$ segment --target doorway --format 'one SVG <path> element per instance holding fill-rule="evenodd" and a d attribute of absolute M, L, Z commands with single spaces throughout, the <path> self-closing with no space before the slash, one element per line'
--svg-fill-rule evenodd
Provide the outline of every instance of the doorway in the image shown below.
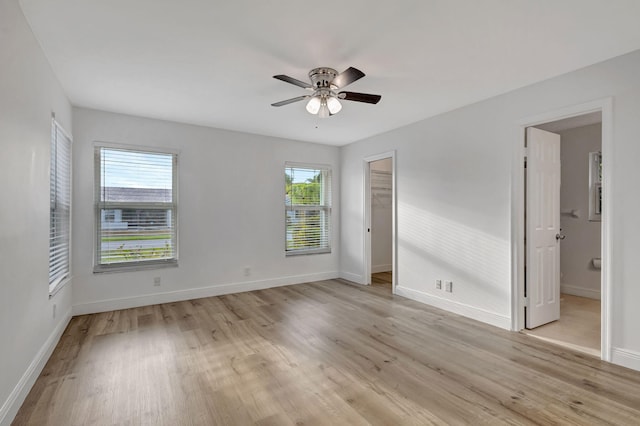
<path fill-rule="evenodd" d="M 395 164 L 395 153 L 392 152 L 366 158 L 364 162 L 365 186 L 365 283 L 383 292 L 390 294 L 394 293 L 397 280 L 397 274 L 395 258 L 395 178 L 394 174 Z"/>
<path fill-rule="evenodd" d="M 529 301 L 525 309 L 525 332 L 530 335 L 594 355 L 599 356 L 601 351 L 600 332 L 601 245 L 600 198 L 594 195 L 601 195 L 601 160 L 602 126 L 601 111 L 533 126 L 527 129 L 527 160 L 525 182 L 525 270 L 525 288 Z M 557 177 L 553 167 L 548 167 L 536 157 L 543 153 L 536 147 L 542 143 L 556 144 L 557 156 Z M 541 232 L 552 232 L 545 244 L 541 240 Z M 556 256 L 554 260 L 546 259 L 550 256 Z M 551 210 L 545 213 L 545 205 Z M 542 211 L 544 218 L 537 217 Z"/>
<path fill-rule="evenodd" d="M 610 183 L 607 156 L 611 149 L 611 100 L 605 99 L 532 118 L 521 122 L 522 134 L 520 142 L 523 149 L 518 151 L 519 176 L 513 178 L 519 189 L 515 189 L 514 222 L 514 268 L 513 329 L 601 357 L 605 360 L 610 360 L 609 297 L 610 284 L 609 229 Z M 540 146 L 552 145 L 554 133 L 558 143 L 558 191 L 556 204 L 549 195 L 554 181 L 541 176 L 554 175 L 550 164 L 536 164 L 536 156 L 549 159 L 555 155 L 550 147 L 540 151 Z M 541 134 L 552 142 L 531 142 L 532 133 Z M 546 210 L 542 206 L 553 206 Z"/>

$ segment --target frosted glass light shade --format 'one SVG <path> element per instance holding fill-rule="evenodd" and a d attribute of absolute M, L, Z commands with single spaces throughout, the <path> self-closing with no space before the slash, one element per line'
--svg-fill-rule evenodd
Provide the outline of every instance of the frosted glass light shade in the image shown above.
<path fill-rule="evenodd" d="M 313 96 L 309 101 L 306 106 L 307 111 L 312 114 L 318 114 L 319 111 L 321 107 L 321 102 L 322 104 L 320 97 L 316 96 Z"/>
<path fill-rule="evenodd" d="M 333 97 L 328 97 L 330 98 L 327 98 L 326 102 L 328 109 L 331 114 L 335 114 L 339 112 L 342 108 L 341 104 L 337 98 Z"/>
<path fill-rule="evenodd" d="M 325 118 L 329 117 L 329 110 L 328 108 L 326 99 L 322 99 L 320 108 L 318 114 L 319 118 Z"/>

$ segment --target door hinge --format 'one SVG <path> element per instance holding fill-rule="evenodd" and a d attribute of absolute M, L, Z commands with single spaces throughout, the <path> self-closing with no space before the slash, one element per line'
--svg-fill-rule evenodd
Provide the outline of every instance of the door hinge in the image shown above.
<path fill-rule="evenodd" d="M 530 300 L 529 296 L 524 296 L 523 301 L 525 307 L 529 308 L 529 304 Z"/>

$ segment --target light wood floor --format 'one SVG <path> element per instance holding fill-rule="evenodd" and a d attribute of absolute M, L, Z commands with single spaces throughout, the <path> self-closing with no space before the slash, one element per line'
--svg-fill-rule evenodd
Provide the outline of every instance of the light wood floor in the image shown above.
<path fill-rule="evenodd" d="M 559 344 L 600 357 L 601 351 L 601 301 L 567 294 L 561 294 L 561 315 L 559 320 L 531 330 L 526 330 L 527 334 Z"/>
<path fill-rule="evenodd" d="M 392 290 L 392 274 L 391 270 L 386 272 L 382 272 L 371 274 L 371 285 L 379 288 L 384 289 L 391 294 Z"/>
<path fill-rule="evenodd" d="M 377 290 L 374 286 L 359 286 L 334 280 L 84 316 L 74 317 L 14 421 L 14 425 L 350 425 L 455 424 L 478 425 L 521 424 L 638 424 L 640 417 L 640 373 L 609 364 L 592 357 L 520 334 L 502 330 Z"/>

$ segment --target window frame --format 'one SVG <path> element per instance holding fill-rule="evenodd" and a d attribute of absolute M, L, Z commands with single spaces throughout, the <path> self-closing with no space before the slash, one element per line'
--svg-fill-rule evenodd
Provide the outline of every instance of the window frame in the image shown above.
<path fill-rule="evenodd" d="M 179 151 L 166 148 L 160 148 L 137 145 L 122 144 L 99 142 L 94 142 L 94 239 L 94 260 L 93 273 L 123 272 L 171 267 L 177 267 L 179 256 L 179 225 L 179 218 L 178 181 Z M 169 259 L 152 259 L 104 264 L 101 263 L 101 209 L 108 209 L 155 209 L 168 208 L 170 205 L 172 220 L 174 224 L 173 250 L 174 256 Z M 101 202 L 101 149 L 109 149 L 142 153 L 172 155 L 172 203 L 148 202 Z"/>
<path fill-rule="evenodd" d="M 71 274 L 72 214 L 72 201 L 73 197 L 72 186 L 72 180 L 73 140 L 69 133 L 56 121 L 55 117 L 52 113 L 51 126 L 50 155 L 49 169 L 50 185 L 49 230 L 49 276 L 48 283 L 49 297 L 52 297 L 71 280 Z M 67 177 L 66 188 L 68 199 L 68 205 L 63 206 L 62 210 L 66 209 L 66 213 L 64 216 L 66 234 L 61 235 L 66 241 L 66 267 L 62 270 L 62 274 L 58 274 L 52 279 L 51 273 L 52 267 L 52 248 L 51 243 L 54 235 L 59 236 L 56 232 L 54 215 L 60 210 L 57 206 L 58 194 L 59 173 L 58 140 L 60 134 L 63 138 L 63 143 L 67 143 L 68 158 L 66 158 L 67 164 Z M 52 203 L 56 205 L 52 207 Z"/>
<path fill-rule="evenodd" d="M 322 189 L 321 200 L 325 200 L 324 204 L 315 205 L 295 205 L 287 203 L 286 194 L 286 189 L 287 183 L 284 179 L 285 197 L 285 206 L 284 247 L 286 257 L 293 256 L 331 253 L 332 249 L 332 228 L 333 224 L 332 211 L 332 169 L 330 165 L 324 164 L 285 162 L 284 166 L 285 176 L 288 169 L 294 168 L 296 169 L 319 170 L 324 174 Z M 326 237 L 327 247 L 313 248 L 287 249 L 287 227 L 288 213 L 291 211 L 312 211 L 317 210 L 324 211 L 327 219 L 326 228 L 327 226 Z"/>
<path fill-rule="evenodd" d="M 589 152 L 589 221 L 601 221 L 602 193 L 602 155 L 601 151 Z"/>

